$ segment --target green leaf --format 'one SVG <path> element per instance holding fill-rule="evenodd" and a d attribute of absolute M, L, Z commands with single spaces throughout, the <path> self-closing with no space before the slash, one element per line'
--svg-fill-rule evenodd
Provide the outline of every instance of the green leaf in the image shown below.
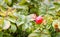
<path fill-rule="evenodd" d="M 41 33 L 41 37 L 52 37 L 50 35 L 42 34 Z"/>
<path fill-rule="evenodd" d="M 16 18 L 12 17 L 7 17 L 7 21 L 8 20 L 13 23 L 16 23 Z"/>
<path fill-rule="evenodd" d="M 0 37 L 3 37 L 3 32 L 0 32 Z"/>
<path fill-rule="evenodd" d="M 0 5 L 3 5 L 4 3 L 4 1 L 2 0 L 0 0 Z"/>
<path fill-rule="evenodd" d="M 11 24 L 10 21 L 9 21 L 5 19 L 4 22 L 3 26 L 3 30 L 5 30 L 9 28 Z"/>
<path fill-rule="evenodd" d="M 60 32 L 57 32 L 55 37 L 60 37 Z"/>
<path fill-rule="evenodd" d="M 27 32 L 30 33 L 34 31 L 34 27 L 32 23 L 30 22 L 28 23 L 26 23 L 22 25 L 22 30 Z"/>
<path fill-rule="evenodd" d="M 9 5 L 13 4 L 12 3 L 12 0 L 5 0 L 5 2 Z"/>
<path fill-rule="evenodd" d="M 22 5 L 26 3 L 26 0 L 21 0 L 20 5 Z"/>
<path fill-rule="evenodd" d="M 19 26 L 23 24 L 24 24 L 26 18 L 27 17 L 23 15 L 19 15 L 19 17 L 16 22 L 17 26 Z"/>
<path fill-rule="evenodd" d="M 40 37 L 40 34 L 35 33 L 31 33 L 28 37 Z"/>
<path fill-rule="evenodd" d="M 3 33 L 3 37 L 13 37 L 11 34 L 7 33 Z"/>
<path fill-rule="evenodd" d="M 10 32 L 14 32 L 12 33 L 16 32 L 17 28 L 16 25 L 12 24 L 10 30 L 9 28 Z"/>
<path fill-rule="evenodd" d="M 40 30 L 42 29 L 37 28 L 39 29 L 34 30 L 28 37 L 51 37 L 51 36 L 48 30 L 46 29 Z"/>

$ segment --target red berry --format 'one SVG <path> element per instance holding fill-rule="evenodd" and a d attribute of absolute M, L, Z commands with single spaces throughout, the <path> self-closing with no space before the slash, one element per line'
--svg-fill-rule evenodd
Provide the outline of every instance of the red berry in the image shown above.
<path fill-rule="evenodd" d="M 35 21 L 36 21 L 37 24 L 41 24 L 43 21 L 43 17 L 42 16 L 38 16 Z"/>

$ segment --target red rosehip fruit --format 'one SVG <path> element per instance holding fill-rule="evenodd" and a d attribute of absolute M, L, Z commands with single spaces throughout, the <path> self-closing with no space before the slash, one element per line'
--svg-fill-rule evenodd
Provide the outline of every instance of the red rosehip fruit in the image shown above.
<path fill-rule="evenodd" d="M 36 21 L 36 24 L 41 24 L 43 21 L 43 17 L 42 16 L 38 16 L 35 21 Z"/>

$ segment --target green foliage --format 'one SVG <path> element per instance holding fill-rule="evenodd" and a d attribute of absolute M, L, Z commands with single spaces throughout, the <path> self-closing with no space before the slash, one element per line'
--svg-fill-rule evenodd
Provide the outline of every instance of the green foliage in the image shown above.
<path fill-rule="evenodd" d="M 59 4 L 60 1 L 52 0 L 0 0 L 0 37 L 60 37 L 60 2 Z M 38 25 L 39 24 L 36 24 L 34 20 L 33 20 L 31 15 L 29 14 L 36 14 L 38 16 L 42 16 L 44 20 L 43 23 Z M 55 26 L 56 28 L 55 24 L 56 25 L 58 26 L 57 30 L 56 30 Z"/>

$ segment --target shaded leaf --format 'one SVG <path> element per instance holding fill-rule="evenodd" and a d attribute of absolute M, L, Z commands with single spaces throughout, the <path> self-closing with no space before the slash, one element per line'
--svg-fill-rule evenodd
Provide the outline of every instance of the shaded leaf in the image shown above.
<path fill-rule="evenodd" d="M 16 32 L 17 28 L 16 25 L 12 24 L 10 30 L 9 28 L 10 32 L 14 32 L 12 33 Z"/>

